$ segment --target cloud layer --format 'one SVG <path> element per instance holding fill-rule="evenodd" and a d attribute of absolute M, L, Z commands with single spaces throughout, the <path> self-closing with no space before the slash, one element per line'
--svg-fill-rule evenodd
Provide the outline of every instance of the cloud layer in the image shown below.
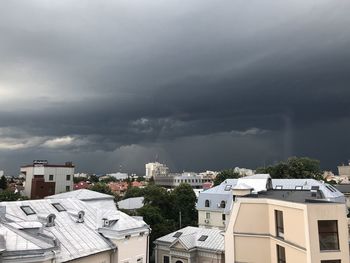
<path fill-rule="evenodd" d="M 144 163 L 158 155 L 175 170 L 220 169 L 237 165 L 253 167 L 276 161 L 292 155 L 306 155 L 320 159 L 324 168 L 331 168 L 350 157 L 348 135 L 350 130 L 349 117 L 350 53 L 348 49 L 350 42 L 350 3 L 338 0 L 284 1 L 246 1 L 240 0 L 215 2 L 194 0 L 185 2 L 152 0 L 142 2 L 101 0 L 95 3 L 81 1 L 5 0 L 0 3 L 0 133 L 0 167 L 14 174 L 20 165 L 40 157 L 55 162 L 72 159 L 81 170 L 104 172 L 123 166 L 125 170 L 142 172 Z"/>

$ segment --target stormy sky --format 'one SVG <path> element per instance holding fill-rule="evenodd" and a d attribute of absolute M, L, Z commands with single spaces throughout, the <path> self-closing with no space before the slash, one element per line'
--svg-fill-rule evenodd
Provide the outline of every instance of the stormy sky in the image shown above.
<path fill-rule="evenodd" d="M 0 5 L 0 168 L 11 174 L 17 174 L 20 165 L 31 163 L 33 159 L 48 159 L 52 164 L 72 160 L 79 171 L 101 173 L 119 170 L 142 173 L 146 162 L 153 161 L 158 155 L 158 160 L 167 163 L 173 171 L 218 170 L 237 166 L 251 168 L 273 163 L 291 156 L 307 156 L 320 159 L 322 168 L 336 170 L 337 165 L 350 159 L 350 2 L 341 0 L 252 0 L 212 1 L 206 0 L 172 1 L 151 0 L 143 1 L 117 0 L 84 1 L 80 0 L 1 0 Z"/>

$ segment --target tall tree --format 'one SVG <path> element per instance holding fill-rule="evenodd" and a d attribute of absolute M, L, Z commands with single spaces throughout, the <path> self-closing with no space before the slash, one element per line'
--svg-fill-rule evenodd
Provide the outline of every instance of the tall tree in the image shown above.
<path fill-rule="evenodd" d="M 292 157 L 287 160 L 280 162 L 275 165 L 271 165 L 267 167 L 261 167 L 256 170 L 257 173 L 269 173 L 272 178 L 311 178 L 315 179 L 320 180 L 322 179 L 322 175 L 320 167 L 320 161 L 306 157 Z"/>
<path fill-rule="evenodd" d="M 0 188 L 4 190 L 6 190 L 8 185 L 7 184 L 7 180 L 5 176 L 3 174 L 0 179 Z"/>
<path fill-rule="evenodd" d="M 227 179 L 233 179 L 238 178 L 240 177 L 239 173 L 235 172 L 234 169 L 227 169 L 222 171 L 215 177 L 214 182 L 214 186 L 216 186 L 220 184 Z"/>

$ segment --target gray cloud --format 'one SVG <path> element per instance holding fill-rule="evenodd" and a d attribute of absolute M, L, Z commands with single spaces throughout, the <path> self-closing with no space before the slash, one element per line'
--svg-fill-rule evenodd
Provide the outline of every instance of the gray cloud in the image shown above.
<path fill-rule="evenodd" d="M 350 4 L 341 0 L 295 1 L 224 1 L 219 3 L 195 0 L 184 3 L 155 1 L 139 2 L 105 0 L 94 3 L 79 1 L 57 1 L 33 0 L 27 1 L 5 0 L 0 5 L 0 148 L 0 165 L 13 173 L 21 163 L 40 157 L 60 161 L 68 158 L 77 162 L 80 169 L 104 171 L 116 163 L 124 164 L 125 169 L 141 171 L 144 163 L 158 154 L 175 169 L 201 169 L 248 165 L 253 167 L 278 160 L 291 155 L 308 155 L 320 158 L 324 167 L 334 169 L 336 164 L 348 158 L 350 154 L 346 147 L 340 147 L 331 155 L 326 151 L 319 151 L 321 145 L 342 145 L 350 128 L 343 123 L 349 116 L 350 55 L 348 48 L 350 41 L 349 16 Z"/>

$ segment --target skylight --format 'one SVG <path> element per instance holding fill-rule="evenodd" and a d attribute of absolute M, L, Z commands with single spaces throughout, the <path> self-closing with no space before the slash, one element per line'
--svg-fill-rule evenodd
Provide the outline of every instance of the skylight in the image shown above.
<path fill-rule="evenodd" d="M 52 203 L 52 204 L 58 212 L 66 211 L 66 209 L 59 203 Z"/>
<path fill-rule="evenodd" d="M 203 235 L 197 240 L 200 241 L 204 241 L 209 237 L 207 235 Z"/>
<path fill-rule="evenodd" d="M 178 238 L 182 235 L 182 232 L 177 232 L 172 236 Z"/>
<path fill-rule="evenodd" d="M 230 191 L 232 187 L 232 185 L 226 185 L 224 190 L 226 191 Z"/>
<path fill-rule="evenodd" d="M 22 206 L 19 208 L 21 208 L 23 212 L 27 215 L 32 215 L 37 213 L 29 206 Z"/>

